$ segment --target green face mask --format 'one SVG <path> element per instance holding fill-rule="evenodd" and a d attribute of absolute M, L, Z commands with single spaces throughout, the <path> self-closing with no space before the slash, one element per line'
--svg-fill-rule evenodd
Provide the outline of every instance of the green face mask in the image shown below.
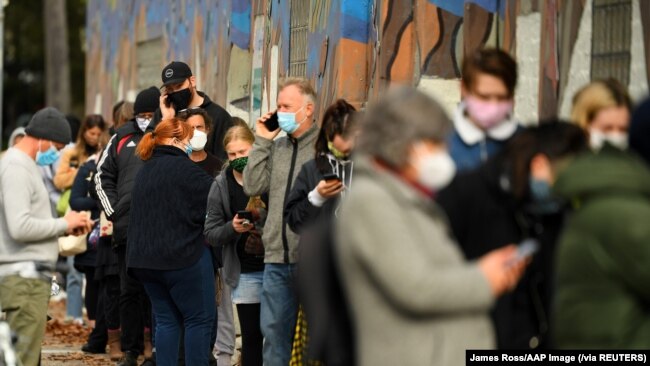
<path fill-rule="evenodd" d="M 230 161 L 230 166 L 236 171 L 240 173 L 243 172 L 244 169 L 247 164 L 248 160 L 248 157 L 239 157 L 241 158 L 237 158 Z"/>
<path fill-rule="evenodd" d="M 335 158 L 336 158 L 340 160 L 346 160 L 348 157 L 348 155 L 336 149 L 331 141 L 328 141 L 328 145 L 327 145 L 329 150 Z"/>

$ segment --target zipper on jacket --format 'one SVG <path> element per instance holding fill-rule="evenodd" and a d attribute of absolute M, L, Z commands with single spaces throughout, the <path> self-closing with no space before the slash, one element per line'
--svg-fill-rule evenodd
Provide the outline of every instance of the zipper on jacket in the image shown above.
<path fill-rule="evenodd" d="M 285 194 L 283 202 L 283 208 L 286 203 L 287 198 L 291 191 L 293 180 L 293 174 L 297 158 L 298 148 L 298 142 L 289 136 L 288 140 L 293 144 L 293 149 L 291 163 L 289 171 L 288 180 L 286 187 Z M 282 212 L 282 238 L 284 254 L 284 263 L 289 264 L 289 247 L 286 232 L 287 225 L 285 217 L 284 212 Z"/>

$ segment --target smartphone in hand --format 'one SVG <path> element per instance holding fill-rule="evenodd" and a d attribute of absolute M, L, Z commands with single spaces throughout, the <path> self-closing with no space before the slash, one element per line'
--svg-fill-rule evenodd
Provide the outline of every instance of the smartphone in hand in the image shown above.
<path fill-rule="evenodd" d="M 273 131 L 277 130 L 279 127 L 279 125 L 277 111 L 276 111 L 264 122 L 266 127 L 270 132 Z"/>
<path fill-rule="evenodd" d="M 244 219 L 249 221 L 250 222 L 254 221 L 253 220 L 253 217 L 252 212 L 244 210 L 241 210 L 237 212 L 237 216 L 241 219 Z"/>
<path fill-rule="evenodd" d="M 328 173 L 323 175 L 323 179 L 326 181 L 330 181 L 335 180 L 341 181 L 341 178 L 336 174 L 332 173 Z"/>
<path fill-rule="evenodd" d="M 515 257 L 508 263 L 513 265 L 529 258 L 539 251 L 540 247 L 539 240 L 532 238 L 527 238 L 521 242 L 518 246 L 517 251 Z"/>

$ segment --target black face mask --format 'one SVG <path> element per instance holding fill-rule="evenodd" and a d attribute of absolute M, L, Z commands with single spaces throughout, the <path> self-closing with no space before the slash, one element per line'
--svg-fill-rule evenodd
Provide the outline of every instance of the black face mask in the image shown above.
<path fill-rule="evenodd" d="M 177 113 L 182 110 L 187 109 L 191 101 L 192 97 L 192 93 L 189 87 L 172 93 L 167 94 L 167 100 L 172 104 L 174 108 Z"/>

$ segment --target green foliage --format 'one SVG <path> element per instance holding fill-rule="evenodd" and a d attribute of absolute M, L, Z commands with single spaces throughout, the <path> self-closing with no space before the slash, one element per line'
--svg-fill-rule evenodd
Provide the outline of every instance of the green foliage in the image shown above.
<path fill-rule="evenodd" d="M 29 119 L 19 118 L 23 115 L 29 115 L 44 106 L 45 96 L 45 47 L 43 2 L 49 0 L 10 0 L 5 10 L 4 33 L 4 72 L 3 115 L 4 133 L 8 136 L 18 123 L 26 123 Z M 86 0 L 66 0 L 67 17 L 72 100 L 72 111 L 79 115 L 84 112 L 85 74 L 85 54 L 82 46 L 85 41 L 83 34 L 85 28 Z"/>

